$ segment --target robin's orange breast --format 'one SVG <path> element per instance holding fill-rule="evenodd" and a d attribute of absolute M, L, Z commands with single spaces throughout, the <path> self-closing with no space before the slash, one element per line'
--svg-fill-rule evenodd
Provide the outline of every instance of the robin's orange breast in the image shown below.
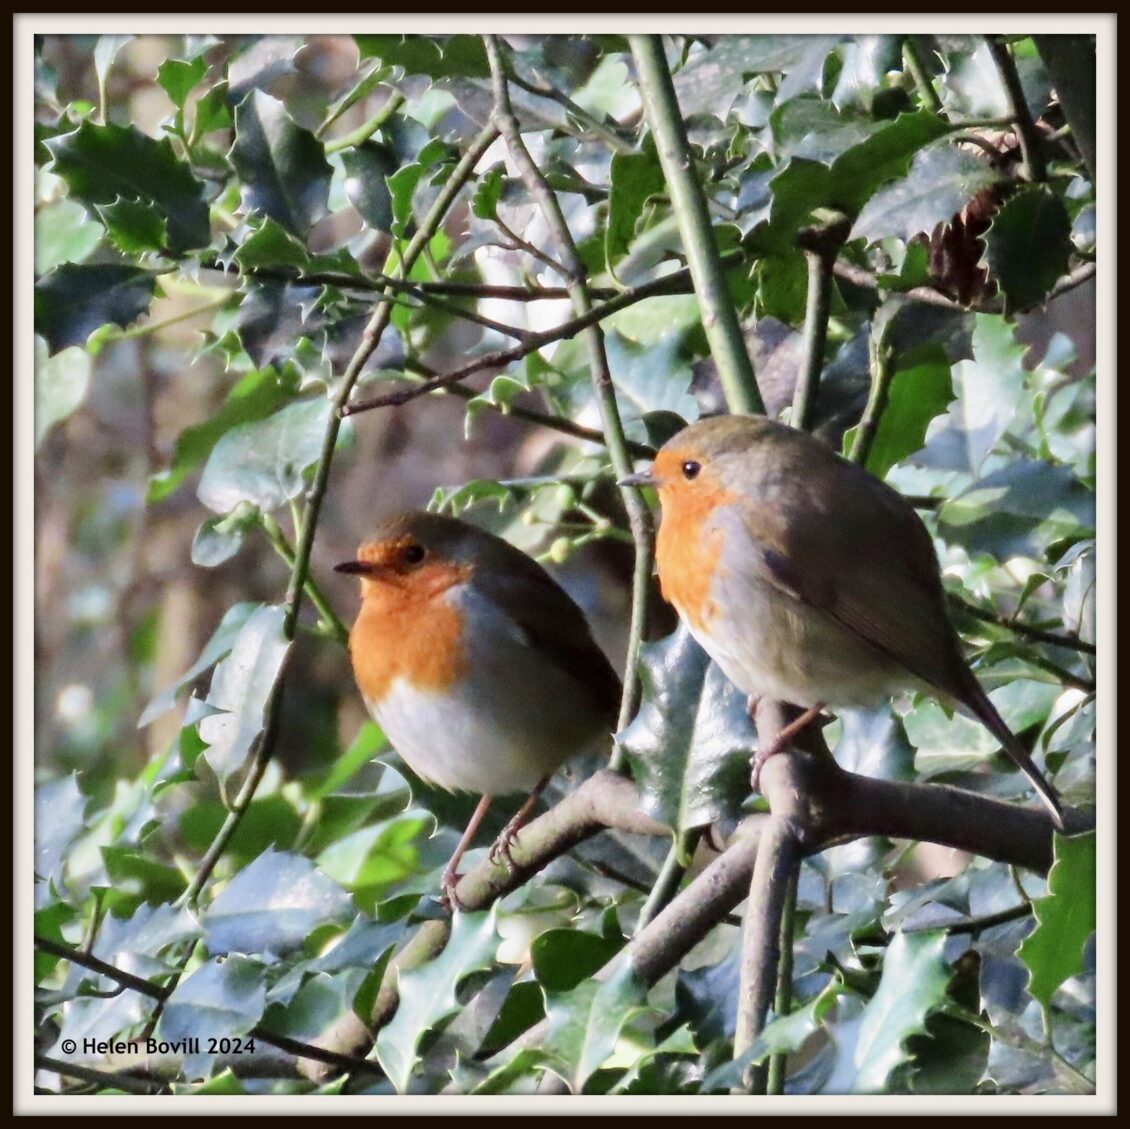
<path fill-rule="evenodd" d="M 397 580 L 365 580 L 361 611 L 350 634 L 350 654 L 357 683 L 364 697 L 372 703 L 382 702 L 394 680 L 400 678 L 419 690 L 442 691 L 467 675 L 467 663 L 460 609 L 441 597 L 445 591 L 469 578 L 469 567 L 438 561 Z"/>
<path fill-rule="evenodd" d="M 687 489 L 685 484 L 674 480 L 663 489 L 661 496 L 663 512 L 656 545 L 656 558 L 662 592 L 666 600 L 674 605 L 693 627 L 704 631 L 717 609 L 710 593 L 712 578 L 723 548 L 723 531 L 707 523 L 717 506 L 729 504 L 735 497 L 720 486 L 701 483 L 696 490 Z"/>

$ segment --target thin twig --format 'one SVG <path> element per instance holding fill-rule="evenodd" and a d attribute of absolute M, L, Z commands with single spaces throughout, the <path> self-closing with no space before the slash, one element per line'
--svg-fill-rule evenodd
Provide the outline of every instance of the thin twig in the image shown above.
<path fill-rule="evenodd" d="M 1007 45 L 1001 37 L 991 34 L 986 37 L 986 41 L 1006 90 L 1024 160 L 1024 177 L 1032 182 L 1040 183 L 1046 180 L 1047 172 L 1041 139 L 1026 100 L 1014 60 Z"/>
<path fill-rule="evenodd" d="M 128 1073 L 100 1071 L 75 1063 L 70 1063 L 37 1053 L 34 1057 L 34 1063 L 37 1068 L 92 1083 L 102 1089 L 116 1089 L 135 1094 L 164 1094 L 169 1092 L 168 1086 L 159 1082 L 136 1078 Z"/>
<path fill-rule="evenodd" d="M 483 398 L 480 402 L 483 407 L 496 413 L 539 425 L 579 439 L 603 445 L 605 437 L 601 431 L 583 426 L 566 417 L 512 404 L 498 404 Z M 635 458 L 646 459 L 654 458 L 655 447 L 626 438 L 627 451 Z M 478 391 L 458 384 L 444 386 L 440 391 L 467 401 L 483 395 Z M 430 380 L 434 380 L 438 374 L 428 366 L 418 361 L 406 361 L 405 369 L 417 372 Z"/>
<path fill-rule="evenodd" d="M 931 287 L 916 287 L 898 293 L 911 300 L 945 309 L 976 313 L 999 314 L 1004 312 L 1003 303 L 995 300 L 965 306 Z M 1094 261 L 1080 265 L 1059 280 L 1043 300 L 1046 304 L 1095 277 L 1097 267 Z M 833 269 L 836 276 L 862 288 L 877 290 L 882 288 L 876 277 L 865 269 L 838 259 Z"/>
<path fill-rule="evenodd" d="M 672 843 L 661 869 L 640 913 L 635 929 L 636 934 L 643 930 L 672 899 L 676 894 L 686 872 L 688 863 L 702 835 L 702 828 L 697 828 L 676 837 Z"/>
<path fill-rule="evenodd" d="M 569 339 L 625 308 L 652 296 L 678 292 L 690 276 L 686 268 L 645 284 L 622 291 L 602 305 L 590 308 L 556 327 L 543 331 L 530 333 L 526 339 L 514 347 L 483 354 L 458 369 L 435 377 L 427 383 L 347 405 L 343 412 L 349 415 L 380 408 L 402 405 L 428 393 L 454 385 L 481 371 L 502 368 L 553 342 Z M 744 252 L 737 251 L 723 257 L 723 266 L 728 268 L 744 262 Z"/>
<path fill-rule="evenodd" d="M 394 89 L 383 105 L 368 121 L 349 133 L 326 142 L 323 149 L 327 155 L 358 145 L 367 140 L 389 120 L 406 100 L 404 94 Z"/>
<path fill-rule="evenodd" d="M 880 421 L 888 403 L 890 386 L 894 376 L 894 370 L 890 349 L 882 342 L 877 340 L 873 330 L 869 343 L 871 382 L 868 400 L 854 437 L 849 455 L 850 460 L 861 466 L 865 466 L 880 425 Z"/>
<path fill-rule="evenodd" d="M 1002 627 L 1038 642 L 1092 655 L 1096 653 L 1096 646 L 1077 637 L 1054 633 L 993 612 L 982 608 L 953 593 L 948 593 L 947 598 L 951 605 L 981 621 Z"/>

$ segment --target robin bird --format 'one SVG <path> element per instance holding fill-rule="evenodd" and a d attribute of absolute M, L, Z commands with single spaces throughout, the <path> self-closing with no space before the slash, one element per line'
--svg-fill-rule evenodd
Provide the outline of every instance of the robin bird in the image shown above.
<path fill-rule="evenodd" d="M 452 517 L 412 512 L 385 521 L 360 548 L 356 559 L 337 565 L 335 570 L 360 577 L 361 608 L 348 639 L 354 677 L 370 712 L 404 761 L 423 779 L 445 790 L 477 793 L 482 797 L 441 879 L 444 903 L 456 907 L 457 866 L 495 795 L 527 793 L 529 797 L 490 849 L 511 867 L 510 848 L 550 777 L 564 762 L 614 730 L 621 694 L 621 681 L 593 638 L 582 611 L 537 562 L 500 538 Z"/>
<path fill-rule="evenodd" d="M 806 710 L 753 758 L 754 787 L 762 764 L 825 707 L 870 706 L 902 689 L 923 689 L 979 718 L 1026 775 L 1062 829 L 1064 816 L 1058 798 L 981 688 L 963 655 L 959 639 L 947 613 L 944 590 L 931 537 L 911 505 L 887 485 L 808 434 L 760 416 L 722 416 L 699 421 L 673 436 L 659 451 L 650 470 L 624 479 L 624 484 L 656 486 L 662 511 L 656 554 L 661 589 L 700 644 L 742 693 L 792 703 Z"/>

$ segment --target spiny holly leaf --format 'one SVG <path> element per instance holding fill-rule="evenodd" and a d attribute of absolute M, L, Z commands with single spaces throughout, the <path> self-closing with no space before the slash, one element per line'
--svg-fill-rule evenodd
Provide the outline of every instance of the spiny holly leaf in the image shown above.
<path fill-rule="evenodd" d="M 360 278 L 362 273 L 356 262 L 344 247 L 329 254 L 314 254 L 301 242 L 270 217 L 265 217 L 259 222 L 253 221 L 254 229 L 242 242 L 233 257 L 243 270 L 253 272 L 258 269 L 285 267 L 293 269 L 300 275 L 324 272 L 332 272 Z M 241 322 L 241 328 L 245 328 L 248 322 Z"/>
<path fill-rule="evenodd" d="M 1045 299 L 1058 280 L 1067 270 L 1074 247 L 1071 238 L 1071 220 L 1061 199 L 1045 186 L 1036 185 L 1013 194 L 995 214 L 984 238 L 990 275 L 1002 290 L 1006 314 L 1030 308 Z"/>
<path fill-rule="evenodd" d="M 880 1093 L 885 1090 L 894 1071 L 910 1057 L 903 1044 L 911 1035 L 924 1033 L 927 1015 L 944 1002 L 951 971 L 942 956 L 946 938 L 944 933 L 900 934 L 896 934 L 886 952 L 879 987 L 858 1018 L 832 1027 L 831 1032 L 836 1042 L 836 1065 L 824 1092 Z"/>
<path fill-rule="evenodd" d="M 151 203 L 135 200 L 119 200 L 109 205 L 96 205 L 95 210 L 105 226 L 110 239 L 118 249 L 128 254 L 142 253 L 148 251 L 160 251 L 169 243 L 165 219 Z"/>
<path fill-rule="evenodd" d="M 206 703 L 218 712 L 200 720 L 198 728 L 201 738 L 210 746 L 203 754 L 222 784 L 238 771 L 263 727 L 265 707 L 290 646 L 281 631 L 285 614 L 282 606 L 262 606 L 250 616 L 234 641 L 229 656 L 217 664 Z"/>
<path fill-rule="evenodd" d="M 188 94 L 203 78 L 207 70 L 207 65 L 201 54 L 190 60 L 167 59 L 159 65 L 156 77 L 157 82 L 166 92 L 178 111 L 183 111 Z"/>
<path fill-rule="evenodd" d="M 232 952 L 251 953 L 269 952 L 278 955 L 300 946 L 315 927 L 326 922 L 343 920 L 352 913 L 349 896 L 337 883 L 318 870 L 310 860 L 299 855 L 268 849 L 231 880 L 202 915 L 208 951 L 212 954 Z"/>
<path fill-rule="evenodd" d="M 54 158 L 53 171 L 67 182 L 70 195 L 90 205 L 109 205 L 118 200 L 136 201 L 150 205 L 165 222 L 170 250 L 176 254 L 207 244 L 210 234 L 208 211 L 203 195 L 204 186 L 176 156 L 168 137 L 156 142 L 132 126 L 96 125 L 87 119 L 76 131 L 46 142 Z"/>
<path fill-rule="evenodd" d="M 908 241 L 917 235 L 930 233 L 940 224 L 948 222 L 979 192 L 1004 179 L 985 159 L 951 145 L 941 145 L 920 151 L 914 158 L 907 175 L 872 195 L 857 218 L 850 234 L 849 239 L 864 238 L 868 243 L 892 236 Z"/>
<path fill-rule="evenodd" d="M 623 946 L 622 938 L 608 937 L 573 928 L 548 929 L 537 936 L 530 948 L 531 962 L 538 981 L 551 993 L 571 990 L 606 964 Z"/>
<path fill-rule="evenodd" d="M 448 944 L 438 957 L 424 965 L 401 974 L 398 981 L 400 1002 L 393 1020 L 382 1029 L 376 1040 L 376 1057 L 399 1093 L 406 1090 L 417 1059 L 417 1050 L 424 1035 L 442 1021 L 460 1009 L 455 989 L 468 974 L 490 966 L 499 942 L 496 927 L 497 903 L 488 911 L 455 914 Z"/>
<path fill-rule="evenodd" d="M 153 274 L 137 267 L 123 264 L 78 264 L 64 263 L 35 283 L 34 304 L 35 329 L 47 342 L 52 354 L 72 345 L 84 345 L 91 334 L 106 325 L 112 324 L 124 328 L 146 312 L 153 298 L 156 280 Z"/>
<path fill-rule="evenodd" d="M 642 703 L 635 720 L 616 737 L 630 759 L 644 809 L 679 833 L 737 813 L 749 789 L 749 758 L 757 740 L 747 714 L 745 699 L 700 648 L 682 623 L 673 634 L 658 643 L 647 645 L 641 651 Z"/>
<path fill-rule="evenodd" d="M 609 978 L 603 981 L 584 980 L 569 992 L 549 996 L 546 1005 L 548 1024 L 543 1046 L 556 1068 L 569 1082 L 574 1094 L 581 1093 L 587 1080 L 600 1068 L 613 1052 L 624 1026 L 633 1019 L 647 1011 L 647 985 L 636 976 L 630 961 L 622 961 Z"/>
<path fill-rule="evenodd" d="M 805 1004 L 786 1015 L 771 1017 L 750 1051 L 750 1061 L 762 1062 L 771 1054 L 787 1054 L 799 1050 L 813 1033 L 818 1029 L 835 1002 L 847 990 L 837 978 Z"/>
<path fill-rule="evenodd" d="M 76 775 L 72 773 L 55 781 L 39 785 L 35 790 L 34 801 L 35 870 L 37 905 L 48 896 L 47 882 L 61 888 L 64 870 L 67 860 L 67 849 L 83 830 L 83 818 L 86 800 L 78 788 Z"/>
<path fill-rule="evenodd" d="M 180 982 L 167 1000 L 158 1025 L 158 1039 L 179 1043 L 193 1052 L 184 1056 L 184 1071 L 188 1077 L 201 1077 L 209 1072 L 215 1055 L 207 1050 L 211 1040 L 243 1036 L 260 1021 L 266 1006 L 266 979 L 264 966 L 238 955 L 209 961 Z"/>
<path fill-rule="evenodd" d="M 1083 970 L 1083 950 L 1096 926 L 1096 832 L 1067 837 L 1055 833 L 1054 844 L 1055 860 L 1048 876 L 1048 895 L 1033 902 L 1037 925 L 1020 947 L 1019 955 L 1030 974 L 1028 991 L 1047 1010 L 1056 990 L 1069 978 Z"/>
<path fill-rule="evenodd" d="M 204 470 L 198 490 L 199 500 L 218 513 L 230 513 L 240 502 L 247 502 L 268 513 L 304 491 L 306 470 L 318 460 L 326 425 L 332 406 L 324 397 L 291 404 L 264 420 L 239 425 L 226 433 L 214 446 Z"/>
<path fill-rule="evenodd" d="M 831 164 L 829 181 L 830 203 L 852 216 L 860 209 L 876 189 L 888 180 L 905 175 L 913 157 L 923 146 L 947 133 L 949 128 L 939 115 L 927 110 L 905 113 L 839 155 Z"/>
<path fill-rule="evenodd" d="M 944 348 L 938 344 L 930 344 L 899 357 L 899 365 L 890 381 L 887 404 L 881 416 L 866 462 L 866 468 L 881 479 L 890 468 L 923 446 L 927 430 L 932 420 L 943 413 L 954 398 L 950 368 Z M 844 435 L 844 452 L 848 453 L 858 428 L 852 428 Z"/>
<path fill-rule="evenodd" d="M 454 77 L 489 77 L 490 69 L 482 39 L 475 35 L 432 36 L 410 35 L 354 35 L 361 60 L 373 57 L 378 58 L 386 66 L 394 65 L 402 67 L 406 73 L 426 75 L 434 79 Z"/>
<path fill-rule="evenodd" d="M 839 40 L 840 36 L 796 35 L 762 35 L 754 36 L 726 35 L 719 38 L 715 45 L 696 55 L 675 76 L 674 83 L 683 115 L 711 113 L 724 121 L 749 75 L 781 72 L 786 76 L 778 90 L 778 101 L 783 102 L 809 89 L 818 88 L 826 59 Z"/>
<path fill-rule="evenodd" d="M 323 147 L 311 132 L 296 125 L 281 102 L 258 90 L 252 90 L 235 110 L 235 140 L 229 156 L 242 180 L 243 206 L 248 210 L 257 210 L 271 217 L 296 236 L 304 238 L 312 224 L 326 214 L 332 170 L 325 157 Z"/>

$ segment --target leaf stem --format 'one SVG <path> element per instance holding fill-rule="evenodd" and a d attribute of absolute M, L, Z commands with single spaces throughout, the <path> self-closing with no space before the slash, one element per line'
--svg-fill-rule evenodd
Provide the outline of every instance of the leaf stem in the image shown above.
<path fill-rule="evenodd" d="M 323 149 L 327 155 L 362 144 L 383 126 L 407 100 L 399 90 L 394 89 L 379 110 L 366 122 L 349 133 L 326 142 Z"/>

